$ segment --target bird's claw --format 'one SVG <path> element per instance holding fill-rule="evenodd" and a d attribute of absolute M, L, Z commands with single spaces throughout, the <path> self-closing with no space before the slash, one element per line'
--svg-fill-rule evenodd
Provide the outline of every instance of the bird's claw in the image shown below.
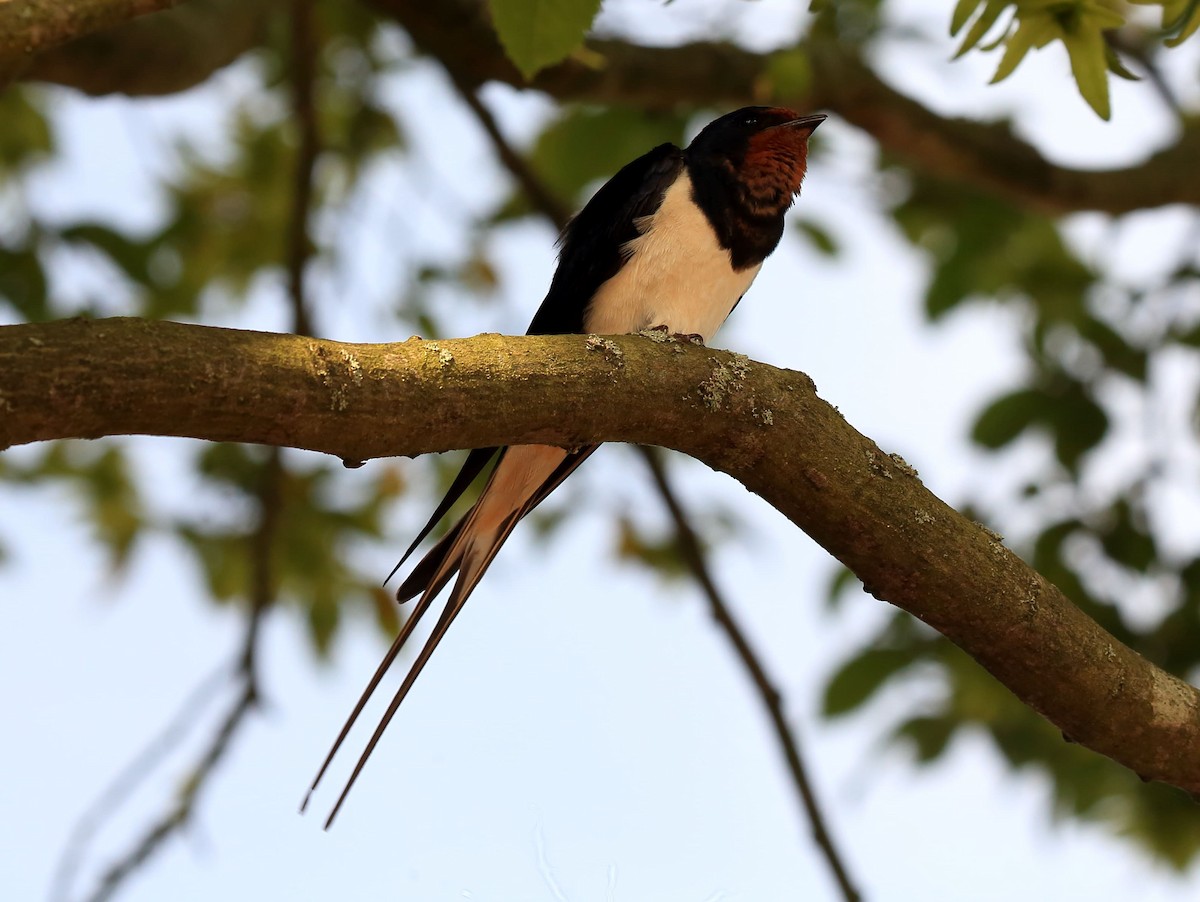
<path fill-rule="evenodd" d="M 705 341 L 702 335 L 695 333 L 671 333 L 668 326 L 664 324 L 644 328 L 638 333 L 656 342 L 674 342 L 704 347 Z"/>

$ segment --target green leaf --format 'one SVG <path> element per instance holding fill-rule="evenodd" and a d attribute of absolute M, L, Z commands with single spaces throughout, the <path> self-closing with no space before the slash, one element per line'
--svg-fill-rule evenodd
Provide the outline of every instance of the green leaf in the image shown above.
<path fill-rule="evenodd" d="M 102 252 L 129 277 L 140 284 L 149 286 L 152 282 L 150 260 L 153 248 L 147 243 L 140 242 L 99 223 L 82 223 L 63 229 L 60 235 L 65 241 L 89 244 Z"/>
<path fill-rule="evenodd" d="M 652 113 L 628 107 L 583 107 L 570 107 L 541 133 L 530 154 L 530 163 L 552 192 L 569 204 L 581 201 L 585 191 L 601 180 L 606 179 L 628 162 L 664 142 L 682 143 L 686 117 L 680 113 Z M 513 200 L 500 212 L 501 216 L 525 212 L 525 202 Z"/>
<path fill-rule="evenodd" d="M 813 77 L 812 68 L 808 52 L 801 48 L 792 48 L 771 54 L 768 60 L 767 73 L 770 92 L 770 96 L 781 101 L 788 98 L 803 96 L 811 89 Z"/>
<path fill-rule="evenodd" d="M 1080 16 L 1075 19 L 1074 27 L 1066 32 L 1061 39 L 1068 52 L 1072 71 L 1082 96 L 1102 119 L 1108 120 L 1111 115 L 1107 74 L 1106 44 L 1099 23 L 1092 17 Z"/>
<path fill-rule="evenodd" d="M 914 746 L 917 758 L 920 763 L 928 763 L 937 758 L 944 752 L 956 729 L 962 725 L 962 721 L 952 716 L 924 716 L 911 718 L 895 730 L 894 737 L 910 740 Z"/>
<path fill-rule="evenodd" d="M 807 240 L 810 245 L 820 254 L 827 257 L 835 257 L 839 252 L 839 247 L 837 241 L 829 231 L 811 219 L 803 218 L 794 222 L 794 226 Z"/>
<path fill-rule="evenodd" d="M 1121 499 L 1112 507 L 1113 519 L 1111 526 L 1101 534 L 1101 541 L 1105 551 L 1111 559 L 1134 570 L 1146 572 L 1158 557 L 1155 541 L 1142 525 L 1136 522 L 1132 509 L 1127 501 Z"/>
<path fill-rule="evenodd" d="M 952 15 L 950 27 L 950 35 L 955 37 L 962 28 L 975 12 L 983 0 L 958 0 Z"/>
<path fill-rule="evenodd" d="M 1106 63 L 1109 71 L 1115 75 L 1127 81 L 1141 81 L 1141 77 L 1137 75 L 1127 68 L 1116 51 L 1111 45 L 1106 43 L 1105 49 L 1106 57 Z"/>
<path fill-rule="evenodd" d="M 48 157 L 54 149 L 54 142 L 49 123 L 35 102 L 41 95 L 23 86 L 13 84 L 0 91 L 0 144 L 0 181 L 19 170 Z"/>
<path fill-rule="evenodd" d="M 1108 430 L 1109 420 L 1103 409 L 1088 393 L 1083 385 L 1073 384 L 1064 394 L 1056 399 L 1048 424 L 1055 430 L 1055 452 L 1061 463 L 1073 472 L 1077 470 L 1082 455 L 1099 444 Z"/>
<path fill-rule="evenodd" d="M 1191 0 L 1185 4 L 1172 4 L 1183 8 L 1176 18 L 1168 25 L 1164 24 L 1168 31 L 1177 32 L 1175 35 L 1165 41 L 1166 46 L 1175 47 L 1185 41 L 1200 28 L 1200 0 Z M 1164 18 L 1168 7 L 1164 4 Z"/>
<path fill-rule="evenodd" d="M 1103 354 L 1105 366 L 1119 371 L 1140 382 L 1145 382 L 1149 356 L 1145 350 L 1132 346 L 1118 333 L 1105 323 L 1092 317 L 1088 317 L 1078 326 L 1080 335 L 1095 346 Z"/>
<path fill-rule="evenodd" d="M 892 648 L 868 648 L 844 664 L 831 678 L 826 686 L 822 706 L 823 714 L 828 717 L 842 716 L 860 706 L 879 690 L 889 678 L 915 663 L 917 659 L 912 650 Z"/>
<path fill-rule="evenodd" d="M 1003 11 L 1011 4 L 1012 0 L 987 0 L 986 5 L 967 33 L 955 54 L 953 58 L 959 58 L 976 46 L 979 42 L 993 26 Z"/>
<path fill-rule="evenodd" d="M 861 583 L 853 572 L 848 567 L 838 564 L 829 581 L 826 592 L 827 607 L 832 608 L 836 607 L 850 587 L 856 585 L 861 589 Z"/>
<path fill-rule="evenodd" d="M 995 400 L 979 415 L 972 430 L 972 440 L 986 448 L 997 449 L 1010 443 L 1024 431 L 1044 416 L 1046 407 L 1044 393 L 1033 389 L 1025 389 L 1016 391 Z"/>
<path fill-rule="evenodd" d="M 1007 41 L 1005 52 L 997 69 L 991 80 L 991 84 L 996 84 L 1011 75 L 1031 48 L 1043 46 L 1061 33 L 1055 18 L 1049 15 L 1030 13 L 1022 16 L 1016 30 Z"/>
<path fill-rule="evenodd" d="M 565 58 L 582 44 L 586 33 L 600 8 L 601 0 L 490 0 L 493 23 L 508 56 L 527 80 L 531 79 L 538 71 Z"/>
<path fill-rule="evenodd" d="M 7 302 L 26 321 L 34 322 L 48 320 L 53 316 L 48 305 L 46 276 L 34 243 L 31 241 L 11 250 L 0 244 L 0 302 Z"/>
<path fill-rule="evenodd" d="M 676 533 L 671 530 L 660 536 L 650 536 L 627 517 L 622 517 L 619 523 L 616 552 L 618 558 L 639 563 L 668 579 L 680 579 L 688 573 Z"/>
<path fill-rule="evenodd" d="M 122 446 L 116 443 L 101 445 L 75 441 L 61 441 L 51 444 L 43 455 L 31 464 L 21 467 L 13 467 L 7 475 L 17 481 L 32 484 L 58 480 L 68 484 L 84 504 L 86 522 L 109 553 L 109 564 L 114 573 L 120 573 L 128 562 L 137 539 L 146 527 L 138 488 Z"/>

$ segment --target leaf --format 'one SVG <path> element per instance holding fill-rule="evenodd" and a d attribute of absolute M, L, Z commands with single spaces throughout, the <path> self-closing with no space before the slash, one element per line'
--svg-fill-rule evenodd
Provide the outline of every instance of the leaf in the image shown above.
<path fill-rule="evenodd" d="M 847 590 L 852 586 L 856 585 L 861 589 L 861 583 L 853 572 L 848 567 L 838 564 L 830 579 L 826 591 L 826 602 L 829 609 L 834 609 L 845 596 Z"/>
<path fill-rule="evenodd" d="M 1088 317 L 1079 326 L 1080 335 L 1095 346 L 1103 354 L 1105 366 L 1119 371 L 1140 382 L 1145 382 L 1149 356 L 1145 350 L 1132 346 L 1118 333 L 1105 323 L 1093 317 Z"/>
<path fill-rule="evenodd" d="M 1078 16 L 1072 29 L 1067 30 L 1061 39 L 1068 52 L 1072 71 L 1082 96 L 1102 119 L 1107 120 L 1111 117 L 1107 72 L 1106 44 L 1099 24 L 1092 17 Z"/>
<path fill-rule="evenodd" d="M 64 228 L 60 234 L 65 241 L 89 244 L 102 252 L 131 279 L 140 284 L 149 286 L 152 282 L 150 260 L 153 249 L 148 243 L 140 242 L 99 223 L 87 222 Z"/>
<path fill-rule="evenodd" d="M 945 715 L 913 717 L 899 726 L 894 733 L 894 737 L 910 740 L 914 746 L 917 759 L 920 763 L 928 763 L 940 756 L 945 750 L 955 731 L 963 723 L 955 717 Z"/>
<path fill-rule="evenodd" d="M 1106 63 L 1109 71 L 1115 75 L 1127 81 L 1141 81 L 1141 77 L 1137 75 L 1127 68 L 1116 51 L 1111 44 L 1106 44 L 1105 48 L 1106 58 Z"/>
<path fill-rule="evenodd" d="M 539 71 L 565 58 L 583 43 L 584 37 L 599 10 L 601 0 L 490 0 L 491 13 L 497 34 L 508 56 L 528 81 Z"/>
<path fill-rule="evenodd" d="M 1104 531 L 1101 536 L 1102 547 L 1111 559 L 1132 569 L 1141 572 L 1146 572 L 1158 557 L 1155 541 L 1136 520 L 1128 501 L 1120 500 L 1112 508 L 1114 520 L 1110 528 Z"/>
<path fill-rule="evenodd" d="M 915 663 L 917 659 L 912 650 L 892 648 L 868 648 L 844 664 L 830 679 L 826 686 L 822 704 L 822 711 L 825 716 L 832 717 L 843 715 L 860 706 L 879 690 L 889 678 Z"/>
<path fill-rule="evenodd" d="M 1084 386 L 1073 383 L 1068 391 L 1056 400 L 1048 425 L 1055 430 L 1055 452 L 1060 462 L 1073 472 L 1077 470 L 1082 455 L 1099 444 L 1108 430 L 1109 420 L 1104 410 L 1088 393 Z"/>
<path fill-rule="evenodd" d="M 978 8 L 982 0 L 958 0 L 952 15 L 950 27 L 950 35 L 955 37 L 962 28 L 975 12 Z"/>
<path fill-rule="evenodd" d="M 806 239 L 810 245 L 820 254 L 827 257 L 835 257 L 839 252 L 839 246 L 836 240 L 828 230 L 811 219 L 803 218 L 796 221 L 794 226 Z"/>
<path fill-rule="evenodd" d="M 0 302 L 7 302 L 25 320 L 31 322 L 44 321 L 52 317 L 47 298 L 47 280 L 34 242 L 30 241 L 19 248 L 9 249 L 0 244 Z"/>
<path fill-rule="evenodd" d="M 34 101 L 43 95 L 23 86 L 14 84 L 0 90 L 0 122 L 4 123 L 0 131 L 0 180 L 48 157 L 54 149 L 54 140 L 48 120 Z"/>
<path fill-rule="evenodd" d="M 1171 24 L 1165 27 L 1170 31 L 1179 31 L 1175 35 L 1165 41 L 1167 47 L 1176 47 L 1186 40 L 1200 28 L 1200 0 L 1190 0 L 1180 14 Z M 1164 17 L 1167 9 L 1164 5 Z"/>
<path fill-rule="evenodd" d="M 651 537 L 627 517 L 621 517 L 619 524 L 617 538 L 616 554 L 619 559 L 637 562 L 668 579 L 679 579 L 687 574 L 688 570 L 681 551 L 677 535 L 672 530 L 659 537 Z"/>
<path fill-rule="evenodd" d="M 52 480 L 61 480 L 77 493 L 85 508 L 85 519 L 97 539 L 105 546 L 109 556 L 109 565 L 114 573 L 120 573 L 128 562 L 136 541 L 147 525 L 143 517 L 138 486 L 122 446 L 118 444 L 96 445 L 75 441 L 60 441 L 51 444 L 41 457 L 29 465 L 11 468 L 7 476 L 19 482 L 37 484 Z"/>
<path fill-rule="evenodd" d="M 990 449 L 997 449 L 1010 443 L 1029 427 L 1043 417 L 1045 409 L 1045 395 L 1033 388 L 1016 391 L 995 400 L 979 415 L 973 427 L 971 437 L 977 444 Z"/>
<path fill-rule="evenodd" d="M 781 100 L 806 95 L 812 86 L 813 74 L 808 51 L 802 48 L 793 48 L 774 53 L 768 58 L 767 72 L 771 96 Z"/>
<path fill-rule="evenodd" d="M 988 0 L 979 16 L 965 36 L 954 56 L 956 59 L 962 56 L 978 44 L 985 35 L 993 26 L 1003 11 L 1011 4 L 1011 0 Z"/>
<path fill-rule="evenodd" d="M 1044 14 L 1031 13 L 1022 16 L 1016 30 L 1007 42 L 1005 52 L 997 69 L 991 80 L 992 85 L 998 83 L 1008 77 L 1018 66 L 1030 49 L 1043 46 L 1061 33 L 1055 18 Z"/>
<path fill-rule="evenodd" d="M 682 143 L 686 119 L 682 113 L 653 113 L 626 107 L 602 107 L 579 106 L 568 108 L 539 135 L 530 154 L 530 164 L 555 195 L 570 203 L 582 201 L 584 192 L 598 181 L 609 177 L 628 162 L 665 142 Z M 527 209 L 527 202 L 522 198 L 510 201 L 498 216 L 521 214 Z"/>

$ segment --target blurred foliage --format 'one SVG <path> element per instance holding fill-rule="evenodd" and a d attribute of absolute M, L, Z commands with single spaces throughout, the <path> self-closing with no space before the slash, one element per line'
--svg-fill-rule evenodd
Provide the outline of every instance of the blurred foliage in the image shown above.
<path fill-rule="evenodd" d="M 684 132 L 690 117 L 683 111 L 672 113 L 646 111 L 631 107 L 604 107 L 589 105 L 569 105 L 563 107 L 553 119 L 543 127 L 528 154 L 529 164 L 554 197 L 561 198 L 572 208 L 583 202 L 593 189 L 626 164 L 657 145 L 668 142 L 679 144 L 685 142 Z M 497 221 L 536 213 L 527 197 L 517 188 L 494 216 Z"/>
<path fill-rule="evenodd" d="M 39 208 L 27 182 L 55 159 L 52 94 L 14 84 L 0 95 L 0 209 L 10 214 L 0 218 L 0 312 L 6 319 L 36 321 L 92 310 L 72 300 L 53 275 L 71 251 L 104 268 L 129 299 L 123 312 L 146 317 L 204 318 L 213 299 L 235 308 L 266 292 L 288 310 L 282 290 L 286 235 L 293 210 L 297 130 L 290 104 L 290 33 L 282 16 L 271 30 L 271 40 L 246 64 L 258 72 L 258 87 L 233 99 L 219 150 L 179 142 L 156 187 L 164 209 L 159 224 L 138 234 L 96 218 L 64 222 Z M 53 444 L 31 460 L 0 466 L 0 478 L 14 484 L 67 485 L 82 502 L 83 518 L 107 552 L 114 572 L 129 565 L 138 541 L 148 533 L 173 537 L 195 560 L 214 601 L 245 604 L 251 595 L 253 536 L 260 521 L 267 452 L 260 448 L 216 444 L 195 450 L 196 492 L 185 512 L 148 515 L 134 461 L 125 444 L 109 440 L 101 446 L 77 442 Z M 398 625 L 398 609 L 375 571 L 360 572 L 359 551 L 382 543 L 384 515 L 406 486 L 396 466 L 376 466 L 369 477 L 329 464 L 305 466 L 285 454 L 269 566 L 277 601 L 299 607 L 308 623 L 315 651 L 326 654 L 344 611 L 358 607 L 391 631 Z M 353 200 L 374 160 L 405 150 L 399 122 L 380 104 L 380 82 L 400 61 L 394 42 L 386 39 L 374 17 L 356 4 L 319 4 L 319 44 L 314 89 L 320 100 L 316 115 L 321 148 L 315 175 L 315 208 L 327 212 Z M 341 248 L 314 238 L 312 250 L 336 270 Z"/>
<path fill-rule="evenodd" d="M 973 514 L 1003 531 L 1014 525 L 1010 544 L 1109 632 L 1161 666 L 1188 679 L 1200 673 L 1200 547 L 1182 551 L 1162 501 L 1200 503 L 1200 487 L 1191 468 L 1177 464 L 1197 454 L 1197 420 L 1169 419 L 1179 384 L 1156 377 L 1168 360 L 1200 367 L 1200 282 L 1195 241 L 1181 241 L 1175 262 L 1147 286 L 1129 287 L 1107 271 L 1110 254 L 1086 263 L 1055 221 L 912 171 L 896 171 L 908 187 L 890 212 L 904 236 L 924 253 L 931 267 L 924 297 L 926 315 L 934 322 L 969 304 L 999 303 L 1019 308 L 1028 368 L 1021 381 L 984 405 L 971 429 L 974 442 L 990 451 L 1018 450 L 1041 458 L 1028 480 L 1003 501 L 988 491 L 991 510 Z M 947 752 L 958 732 L 983 730 L 1011 767 L 1037 770 L 1051 779 L 1057 814 L 1099 821 L 1180 869 L 1200 852 L 1200 816 L 1192 799 L 1168 787 L 1143 784 L 1126 770 L 1067 741 L 947 640 L 904 614 L 895 614 L 881 631 L 838 667 L 825 687 L 824 710 L 831 718 L 868 708 L 888 687 L 939 685 L 941 692 L 892 724 L 890 736 L 911 746 L 917 762 L 934 762 Z M 832 602 L 861 584 L 842 568 L 829 583 Z M 1136 460 L 1114 480 L 1104 461 L 1114 453 Z M 1119 230 L 1109 229 L 1102 247 L 1119 241 Z"/>
<path fill-rule="evenodd" d="M 29 486 L 58 484 L 67 488 L 83 508 L 83 518 L 107 554 L 109 566 L 114 573 L 120 573 L 128 563 L 136 542 L 147 526 L 140 490 L 124 449 L 118 442 L 94 445 L 78 441 L 65 441 L 42 446 L 36 457 L 25 463 L 0 461 L 0 479 Z"/>
<path fill-rule="evenodd" d="M 1040 49 L 1054 42 L 1060 43 L 1068 54 L 1072 73 L 1081 94 L 1099 116 L 1107 120 L 1111 114 L 1108 83 L 1109 72 L 1123 78 L 1135 78 L 1123 64 L 1109 35 L 1127 25 L 1127 11 L 1125 4 L 1103 0 L 959 0 L 953 12 L 950 28 L 951 35 L 964 34 L 956 55 L 962 55 L 973 49 L 993 50 L 1003 46 L 1004 51 L 992 83 L 1001 81 L 1012 74 L 1031 49 Z M 1168 46 L 1176 46 L 1200 28 L 1200 4 L 1192 0 L 1132 0 L 1135 5 L 1161 8 L 1161 33 L 1156 37 Z M 1007 15 L 1001 29 L 994 28 Z M 989 34 L 995 35 L 984 43 Z"/>
<path fill-rule="evenodd" d="M 352 488 L 338 477 L 341 467 L 322 462 L 304 469 L 294 463 L 281 469 L 277 518 L 268 571 L 273 577 L 278 598 L 303 609 L 316 650 L 327 653 L 345 603 L 362 603 L 388 625 L 394 623 L 394 603 L 391 614 L 379 610 L 378 579 L 357 573 L 350 565 L 354 545 L 384 538 L 383 519 L 388 504 L 404 491 L 404 482 L 394 467 L 375 468 L 374 477 Z M 196 556 L 211 596 L 220 603 L 252 597 L 254 544 L 252 537 L 263 514 L 252 517 L 218 518 L 216 523 L 186 516 L 175 519 L 171 529 Z M 258 507 L 268 452 L 263 448 L 218 444 L 203 448 L 196 468 L 202 482 L 222 495 L 222 508 L 243 512 Z"/>
<path fill-rule="evenodd" d="M 492 19 L 498 35 L 508 55 L 527 80 L 531 78 L 541 69 L 562 60 L 581 45 L 588 29 L 600 8 L 601 0 L 489 0 Z"/>
<path fill-rule="evenodd" d="M 973 304 L 1001 304 L 1019 311 L 1026 369 L 975 418 L 971 437 L 982 449 L 1037 457 L 1028 478 L 1005 497 L 967 498 L 995 528 L 1015 528 L 1013 543 L 1036 567 L 1114 634 L 1175 674 L 1200 674 L 1200 551 L 1173 534 L 1164 499 L 1198 498 L 1195 384 L 1186 413 L 1178 413 L 1179 379 L 1162 379 L 1163 368 L 1182 359 L 1200 370 L 1200 270 L 1194 233 L 1163 272 L 1139 285 L 1120 284 L 1103 252 L 1088 260 L 1058 221 L 882 158 L 878 168 L 906 187 L 884 214 L 929 266 L 924 312 L 934 324 Z M 160 217 L 140 232 L 95 216 L 68 221 L 40 206 L 29 186 L 59 160 L 54 94 L 18 84 L 0 92 L 0 318 L 32 322 L 94 310 L 215 321 L 252 305 L 286 323 L 291 308 L 283 288 L 298 135 L 290 94 L 289 21 L 281 14 L 263 47 L 236 65 L 218 141 L 174 146 L 165 165 L 150 164 Z M 1049 776 L 1058 814 L 1103 822 L 1178 867 L 1200 851 L 1200 818 L 1192 801 L 1164 787 L 1144 785 L 1109 761 L 1067 742 L 952 645 L 908 616 L 897 614 L 832 673 L 823 697 L 826 715 L 840 718 L 869 709 L 896 685 L 937 689 L 894 715 L 887 733 L 923 763 L 939 761 L 963 730 L 987 736 L 1008 764 Z M 317 324 L 357 299 L 336 284 L 361 263 L 343 211 L 378 198 L 377 170 L 404 170 L 443 213 L 464 197 L 421 165 L 392 106 L 395 83 L 420 66 L 403 36 L 355 3 L 317 3 L 316 122 L 321 141 L 309 227 L 311 304 Z M 191 450 L 185 511 L 166 504 L 128 442 L 64 443 L 0 464 L 0 478 L 12 486 L 62 486 L 72 493 L 115 572 L 130 565 L 147 533 L 170 538 L 187 551 L 217 602 L 245 606 L 251 591 L 251 539 L 261 522 L 268 453 L 256 447 L 214 446 Z M 280 603 L 305 618 L 316 653 L 325 654 L 349 611 L 358 611 L 394 633 L 399 614 L 369 558 L 395 551 L 397 529 L 388 521 L 410 469 L 378 462 L 358 473 L 299 454 L 284 454 L 269 565 Z M 1125 4 L 1101 0 L 960 0 L 947 23 L 961 52 L 1001 50 L 996 80 L 1011 74 L 1031 49 L 1063 45 L 1080 93 L 1102 117 L 1108 114 L 1108 73 L 1127 75 L 1118 46 L 1145 45 L 1150 57 L 1200 28 L 1199 0 L 1139 4 L 1160 11 L 1151 27 Z M 383 235 L 388 257 L 403 258 L 397 285 L 387 285 L 389 335 L 440 335 L 446 310 L 502 296 L 504 269 L 493 256 L 493 235 L 533 210 L 518 192 L 456 224 L 453 248 L 409 254 L 406 237 L 425 228 L 416 191 L 398 201 L 394 226 Z M 563 105 L 547 118 L 527 147 L 529 164 L 555 194 L 574 207 L 616 169 L 662 141 L 681 142 L 701 110 L 654 111 L 616 105 Z M 577 50 L 597 0 L 491 0 L 508 52 L 526 75 Z M 812 2 L 811 33 L 869 53 L 882 37 L 896 38 L 884 0 Z M 629 511 L 617 511 L 616 553 L 672 580 L 682 572 L 673 534 Z M 793 218 L 789 237 L 833 258 L 855 240 L 807 207 Z M 811 77 L 807 54 L 801 47 L 775 54 L 764 91 L 801 91 Z M 110 276 L 104 304 L 68 291 L 80 256 Z M 721 510 L 696 512 L 697 530 L 714 548 L 743 529 Z M 419 465 L 431 496 L 451 481 L 458 462 L 450 456 Z M 571 506 L 548 506 L 531 525 L 549 534 Z M 1102 464 L 1115 446 L 1137 459 L 1118 473 Z M 843 571 L 831 581 L 831 601 L 858 583 Z"/>

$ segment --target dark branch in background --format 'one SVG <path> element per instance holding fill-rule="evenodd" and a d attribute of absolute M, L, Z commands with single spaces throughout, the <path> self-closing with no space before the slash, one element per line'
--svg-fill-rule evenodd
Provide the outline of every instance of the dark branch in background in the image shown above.
<path fill-rule="evenodd" d="M 675 527 L 680 553 L 709 602 L 711 614 L 730 642 L 756 689 L 770 720 L 810 823 L 813 838 L 830 868 L 846 902 L 858 902 L 861 898 L 829 831 L 800 751 L 798 733 L 787 720 L 781 696 L 713 580 L 703 549 L 682 506 L 669 482 L 658 449 L 639 445 L 639 450 L 648 465 L 655 485 L 669 512 Z"/>
<path fill-rule="evenodd" d="M 795 47 L 765 54 L 718 42 L 696 42 L 678 47 L 651 47 L 615 40 L 589 41 L 590 60 L 574 58 L 540 72 L 531 85 L 560 100 L 636 105 L 645 108 L 731 108 L 751 99 L 803 108 L 827 110 L 869 133 L 883 149 L 914 169 L 992 192 L 1005 200 L 1053 215 L 1088 209 L 1116 214 L 1174 203 L 1200 204 L 1200 181 L 1194 178 L 1194 162 L 1200 155 L 1200 123 L 1185 122 L 1177 140 L 1141 163 L 1118 170 L 1084 170 L 1061 166 L 1046 159 L 1036 147 L 1014 135 L 1008 125 L 941 116 L 888 85 L 854 52 L 828 36 L 813 35 Z M 191 0 L 179 7 L 140 18 L 36 55 L 0 56 L 0 84 L 12 76 L 72 86 L 91 94 L 168 94 L 195 85 L 261 42 L 266 15 L 282 0 Z M 520 88 L 527 85 L 498 44 L 481 0 L 366 0 L 368 6 L 403 26 L 415 43 L 472 87 L 494 79 Z M 812 74 L 805 84 L 778 85 L 773 77 L 782 56 L 800 53 Z M 51 14 L 56 0 L 14 0 L 0 4 L 0 15 L 38 8 L 38 24 Z"/>
<path fill-rule="evenodd" d="M 84 36 L 122 24 L 132 19 L 176 5 L 181 0 L 8 0 L 0 5 L 0 58 L 34 54 L 69 42 Z"/>
<path fill-rule="evenodd" d="M 34 55 L 9 56 L 0 50 L 0 79 L 19 70 L 20 78 L 66 85 L 94 96 L 118 93 L 133 95 L 169 95 L 199 84 L 264 41 L 267 21 L 282 0 L 190 0 L 173 8 L 125 22 L 118 27 L 87 34 L 71 42 Z M 0 4 L 0 16 L 6 8 L 22 3 Z"/>
<path fill-rule="evenodd" d="M 462 99 L 475 116 L 489 138 L 498 157 L 536 210 L 549 219 L 560 232 L 565 228 L 571 216 L 571 211 L 546 185 L 531 168 L 524 156 L 515 150 L 503 135 L 490 111 L 482 102 L 472 87 L 462 80 L 452 71 L 446 69 Z"/>
<path fill-rule="evenodd" d="M 175 804 L 159 819 L 150 826 L 130 849 L 105 871 L 96 889 L 87 899 L 94 902 L 110 899 L 130 876 L 134 875 L 175 832 L 186 826 L 195 810 L 200 794 L 230 748 L 232 740 L 258 699 L 255 652 L 261 616 L 266 607 L 254 598 L 243 644 L 237 676 L 242 683 L 241 692 L 192 770 Z M 265 508 L 257 535 L 268 536 L 274 528 Z M 272 459 L 278 455 L 278 449 L 272 449 Z"/>
<path fill-rule="evenodd" d="M 183 741 L 187 733 L 229 678 L 229 666 L 222 665 L 206 678 L 191 692 L 167 726 L 129 763 L 79 819 L 70 834 L 59 860 L 48 897 L 53 902 L 66 902 L 70 897 L 71 887 L 87 848 L 108 819 L 125 803 L 153 770 L 160 766 Z"/>
<path fill-rule="evenodd" d="M 195 811 L 201 791 L 206 787 L 260 698 L 258 654 L 261 623 L 276 597 L 273 551 L 284 502 L 283 485 L 286 475 L 280 447 L 269 447 L 256 491 L 260 522 L 248 542 L 251 580 L 249 606 L 234 678 L 239 685 L 238 696 L 190 774 L 175 804 L 147 828 L 130 849 L 105 871 L 89 901 L 98 902 L 112 897 L 175 833 L 187 825 Z M 293 194 L 293 207 L 287 235 L 287 281 L 294 333 L 309 335 L 313 334 L 304 291 L 304 272 L 313 252 L 307 227 L 312 202 L 314 165 L 319 149 L 314 99 L 315 54 L 311 0 L 291 0 L 291 85 L 294 120 L 298 131 Z M 193 713 L 194 705 L 187 705 L 184 714 Z"/>
<path fill-rule="evenodd" d="M 682 559 L 707 599 L 714 619 L 733 647 L 758 693 L 771 721 L 802 804 L 809 818 L 814 839 L 827 862 L 846 902 L 858 902 L 860 897 L 828 830 L 801 756 L 797 731 L 787 722 L 780 695 L 712 577 L 705 553 L 668 477 L 660 455 L 655 448 L 637 446 L 649 469 L 653 482 L 672 519 Z M 561 232 L 566 226 L 570 215 L 568 209 L 507 140 L 494 118 L 475 92 L 451 72 L 457 90 L 491 140 L 496 154 L 536 209 L 553 222 Z"/>
<path fill-rule="evenodd" d="M 294 171 L 292 210 L 287 239 L 287 264 L 289 295 L 293 315 L 292 332 L 303 335 L 313 335 L 304 286 L 304 275 L 313 250 L 307 227 L 313 198 L 313 173 L 319 150 L 319 142 L 314 97 L 316 58 L 317 54 L 311 0 L 291 0 L 291 65 L 290 78 L 293 118 L 297 132 L 297 153 Z"/>
<path fill-rule="evenodd" d="M 764 55 L 728 43 L 697 42 L 677 47 L 650 47 L 617 40 L 589 40 L 590 59 L 571 58 L 537 74 L 531 86 L 561 100 L 633 105 L 648 109 L 702 108 L 725 109 L 741 106 L 749 99 L 806 109 L 825 109 L 869 133 L 883 149 L 915 170 L 984 189 L 1012 202 L 1053 215 L 1085 209 L 1117 213 L 1176 203 L 1200 204 L 1200 179 L 1194 178 L 1195 159 L 1200 158 L 1200 124 L 1187 125 L 1174 144 L 1139 164 L 1118 170 L 1083 170 L 1060 166 L 1047 160 L 1037 148 L 1013 134 L 1008 125 L 941 116 L 885 83 L 859 56 L 832 37 L 812 35 L 791 48 Z M 492 28 L 482 0 L 366 0 L 370 6 L 401 24 L 420 49 L 439 60 L 462 83 L 474 87 L 493 80 L 523 88 L 527 83 L 505 55 Z M 774 80 L 775 63 L 799 53 L 812 74 L 803 84 L 779 85 Z"/>

